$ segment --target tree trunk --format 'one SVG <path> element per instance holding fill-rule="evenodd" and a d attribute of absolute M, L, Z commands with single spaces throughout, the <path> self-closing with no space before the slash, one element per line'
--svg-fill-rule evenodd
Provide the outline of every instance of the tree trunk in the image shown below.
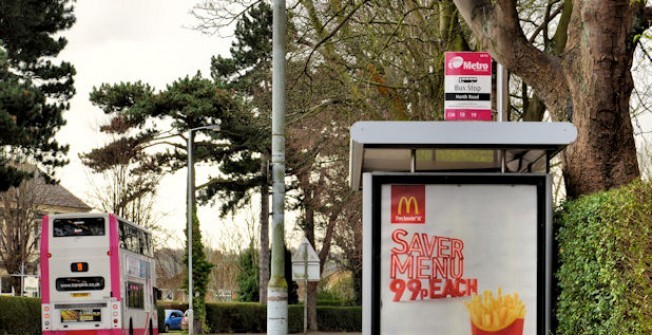
<path fill-rule="evenodd" d="M 304 231 L 307 239 L 314 249 L 315 247 L 315 233 L 314 229 L 315 225 L 314 210 L 311 205 L 311 201 L 313 200 L 312 193 L 309 187 L 304 188 L 305 200 L 308 205 L 305 209 L 305 226 Z M 308 306 L 308 330 L 313 331 L 317 331 L 318 329 L 316 312 L 317 300 L 317 291 L 318 283 L 309 281 L 307 289 L 307 301 L 303 302 Z"/>
<path fill-rule="evenodd" d="M 261 185 L 261 202 L 260 225 L 260 248 L 259 267 L 260 271 L 259 276 L 259 302 L 263 303 L 267 303 L 267 289 L 269 281 L 270 248 L 269 247 L 269 203 L 268 162 L 268 156 L 265 153 L 261 158 L 261 175 L 264 177 Z"/>
<path fill-rule="evenodd" d="M 318 331 L 317 316 L 317 295 L 319 282 L 308 282 L 307 293 L 308 298 L 306 304 L 307 302 L 308 318 L 308 330 L 313 331 Z"/>
<path fill-rule="evenodd" d="M 633 13 L 630 1 L 598 1 L 576 2 L 569 29 L 569 60 L 565 65 L 573 107 L 572 121 L 578 129 L 578 136 L 576 142 L 568 147 L 563 157 L 567 196 L 574 197 L 624 185 L 639 177 L 637 158 L 629 107 L 630 97 L 634 86 L 631 74 L 631 70 L 634 48 L 632 31 Z"/>

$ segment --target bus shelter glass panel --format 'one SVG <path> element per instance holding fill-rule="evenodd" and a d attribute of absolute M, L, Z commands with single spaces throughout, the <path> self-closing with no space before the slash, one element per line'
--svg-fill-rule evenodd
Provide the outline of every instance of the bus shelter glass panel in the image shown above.
<path fill-rule="evenodd" d="M 446 334 L 451 335 L 492 334 L 515 335 L 543 335 L 545 322 L 546 204 L 545 200 L 547 182 L 545 177 L 526 177 L 415 175 L 386 175 L 377 177 L 373 187 L 375 205 L 372 216 L 373 251 L 372 280 L 373 334 Z"/>

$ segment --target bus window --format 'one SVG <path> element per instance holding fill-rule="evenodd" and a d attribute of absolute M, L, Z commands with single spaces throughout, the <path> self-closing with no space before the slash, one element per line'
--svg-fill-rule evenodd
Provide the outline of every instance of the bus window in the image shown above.
<path fill-rule="evenodd" d="M 137 232 L 138 240 L 138 246 L 137 253 L 142 254 L 140 255 L 144 254 L 144 248 L 145 244 L 144 239 L 144 233 L 143 231 L 139 231 Z"/>
<path fill-rule="evenodd" d="M 135 309 L 144 309 L 144 284 L 128 281 L 127 284 L 127 307 Z"/>
<path fill-rule="evenodd" d="M 126 243 L 126 249 L 133 252 L 138 252 L 138 242 L 137 229 L 129 225 L 125 225 Z"/>
<path fill-rule="evenodd" d="M 119 221 L 118 229 L 119 231 L 119 247 L 121 248 L 125 248 L 125 224 L 123 221 Z"/>
<path fill-rule="evenodd" d="M 154 257 L 153 248 L 152 242 L 150 234 L 145 233 L 145 239 L 146 249 L 145 247 L 146 252 L 145 255 L 149 257 Z"/>
<path fill-rule="evenodd" d="M 105 236 L 105 223 L 103 218 L 74 218 L 72 219 L 55 219 L 53 223 L 53 233 L 54 237 L 88 236 Z"/>

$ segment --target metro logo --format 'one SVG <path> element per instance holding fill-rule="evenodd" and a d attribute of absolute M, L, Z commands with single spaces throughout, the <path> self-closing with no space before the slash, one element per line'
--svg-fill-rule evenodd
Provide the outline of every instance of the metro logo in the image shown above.
<path fill-rule="evenodd" d="M 490 55 L 485 52 L 445 52 L 445 75 L 476 76 L 491 76 L 491 64 L 492 60 Z"/>
<path fill-rule="evenodd" d="M 391 185 L 391 223 L 406 224 L 421 224 L 425 223 L 426 212 L 425 203 L 425 185 Z"/>
<path fill-rule="evenodd" d="M 475 61 L 465 61 L 463 57 L 459 56 L 455 56 L 450 59 L 448 63 L 448 68 L 452 70 L 461 68 L 465 70 L 470 70 L 480 72 L 485 72 L 489 71 L 490 64 L 485 62 Z"/>
<path fill-rule="evenodd" d="M 489 69 L 489 64 L 477 62 L 463 62 L 463 68 L 467 70 L 480 71 L 487 72 Z"/>

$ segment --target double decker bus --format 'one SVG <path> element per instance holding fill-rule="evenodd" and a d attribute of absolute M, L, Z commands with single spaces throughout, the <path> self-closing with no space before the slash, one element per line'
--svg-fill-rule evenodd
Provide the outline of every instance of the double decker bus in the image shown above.
<path fill-rule="evenodd" d="M 40 251 L 42 314 L 42 333 L 49 335 L 154 335 L 158 334 L 155 300 L 158 292 L 155 280 L 155 264 L 150 232 L 113 214 L 80 213 L 43 216 Z"/>

